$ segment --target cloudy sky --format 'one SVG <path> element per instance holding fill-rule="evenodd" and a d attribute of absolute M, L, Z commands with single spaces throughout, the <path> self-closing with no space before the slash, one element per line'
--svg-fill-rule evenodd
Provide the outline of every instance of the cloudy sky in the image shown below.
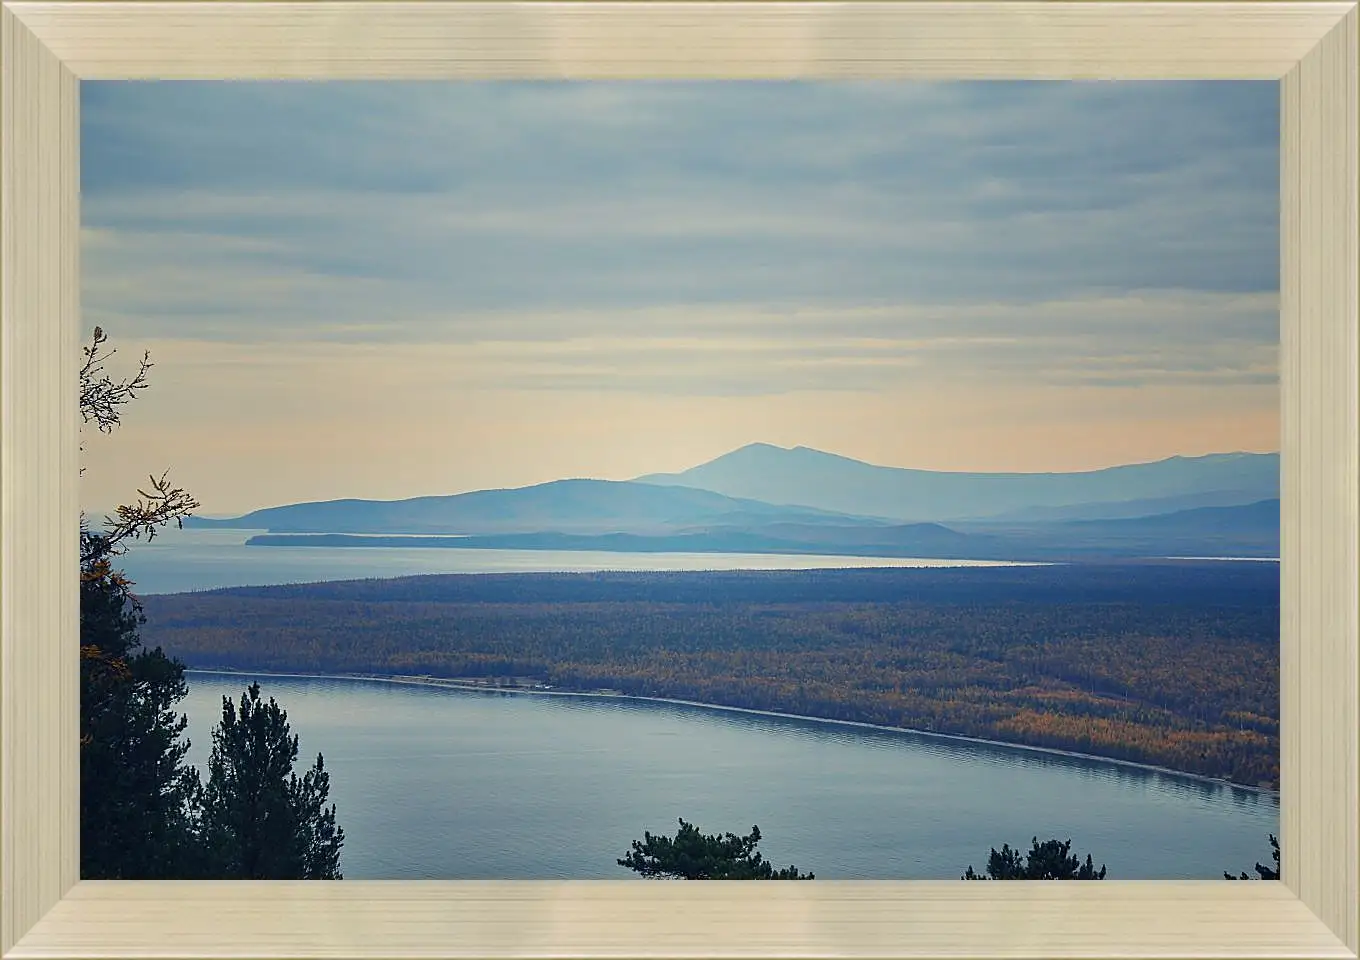
<path fill-rule="evenodd" d="M 1209 452 L 1278 449 L 1278 89 L 1275 83 L 407 83 L 87 82 L 82 85 L 83 324 L 103 326 L 119 350 L 110 371 L 128 373 L 143 349 L 152 351 L 152 382 L 113 436 L 87 438 L 83 502 L 95 511 L 124 500 L 147 472 L 168 469 L 213 515 L 306 499 L 419 496 L 580 476 L 615 479 L 686 468 L 752 441 L 810 446 L 877 463 L 934 469 L 1062 471 Z"/>

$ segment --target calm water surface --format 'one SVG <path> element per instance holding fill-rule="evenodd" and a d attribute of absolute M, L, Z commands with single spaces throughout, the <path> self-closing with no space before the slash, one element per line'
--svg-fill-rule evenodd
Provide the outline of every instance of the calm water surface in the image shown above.
<path fill-rule="evenodd" d="M 245 539 L 268 531 L 258 530 L 171 529 L 158 534 L 153 541 L 140 543 L 119 560 L 119 566 L 131 577 L 139 594 L 158 594 L 222 588 L 445 573 L 482 573 L 842 568 L 900 566 L 1005 566 L 1010 564 L 987 561 L 972 561 L 796 555 L 694 553 L 631 554 L 614 552 L 432 548 L 246 547 Z"/>
<path fill-rule="evenodd" d="M 1112 879 L 1219 879 L 1224 869 L 1244 870 L 1269 855 L 1267 833 L 1278 832 L 1279 797 L 1144 770 L 1025 751 L 815 722 L 637 701 L 456 691 L 369 681 L 261 676 L 262 690 L 285 706 L 309 764 L 320 750 L 332 775 L 332 795 L 347 835 L 342 871 L 353 879 L 623 879 L 633 875 L 614 863 L 644 831 L 673 834 L 680 816 L 709 832 L 745 832 L 758 823 L 766 858 L 832 879 L 957 879 L 969 864 L 984 867 L 989 847 L 1059 836 L 1108 865 Z M 223 695 L 239 696 L 249 677 L 194 672 L 182 708 L 190 716 L 191 760 L 204 767 Z"/>
<path fill-rule="evenodd" d="M 837 555 L 700 553 L 622 553 L 618 552 L 433 548 L 393 548 L 245 547 L 245 540 L 267 530 L 169 530 L 159 532 L 154 541 L 138 543 L 133 551 L 119 559 L 119 566 L 135 580 L 137 593 L 149 595 L 225 588 L 448 573 L 524 573 L 630 571 L 793 570 L 880 567 L 960 567 L 1041 566 L 1045 563 L 1004 561 L 843 556 Z M 1174 560 L 1205 560 L 1279 563 L 1278 558 L 1167 557 Z"/>

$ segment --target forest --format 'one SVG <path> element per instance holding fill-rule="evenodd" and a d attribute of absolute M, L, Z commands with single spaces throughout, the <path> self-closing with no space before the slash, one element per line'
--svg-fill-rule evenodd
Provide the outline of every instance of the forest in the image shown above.
<path fill-rule="evenodd" d="M 674 573 L 448 575 L 232 589 L 145 597 L 144 641 L 195 668 L 476 678 L 521 677 L 569 690 L 600 689 L 987 738 L 1150 764 L 1250 785 L 1279 786 L 1279 571 L 1277 563 L 1147 562 L 1021 567 Z"/>

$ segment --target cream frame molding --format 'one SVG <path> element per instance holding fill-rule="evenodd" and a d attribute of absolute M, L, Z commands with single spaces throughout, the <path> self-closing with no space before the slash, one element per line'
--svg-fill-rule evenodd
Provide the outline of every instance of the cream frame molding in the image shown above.
<path fill-rule="evenodd" d="M 1360 376 L 1358 323 L 1357 2 L 1142 3 L 1138 2 L 495 2 L 144 2 L 0 0 L 0 857 L 0 955 L 9 958 L 310 958 L 695 957 L 1355 958 L 1360 947 Z M 1282 81 L 1282 882 L 1000 884 L 932 883 L 685 884 L 591 883 L 78 883 L 77 828 L 77 420 L 75 378 L 79 308 L 79 80 L 85 78 L 362 78 L 882 77 L 1265 78 Z"/>

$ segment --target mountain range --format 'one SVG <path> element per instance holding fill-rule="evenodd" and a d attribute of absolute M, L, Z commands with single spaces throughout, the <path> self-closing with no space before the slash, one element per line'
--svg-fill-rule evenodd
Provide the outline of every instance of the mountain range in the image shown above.
<path fill-rule="evenodd" d="M 482 490 L 459 494 L 386 501 L 352 499 L 302 503 L 263 509 L 236 518 L 219 520 L 193 519 L 193 526 L 249 528 L 302 533 L 502 534 L 546 531 L 577 534 L 624 532 L 653 535 L 710 525 L 756 525 L 779 520 L 815 524 L 828 522 L 872 524 L 884 521 L 809 507 L 778 505 L 689 487 L 665 487 L 644 483 L 590 479 L 564 479 L 521 488 Z"/>
<path fill-rule="evenodd" d="M 1180 457 L 1082 472 L 1056 473 L 975 473 L 931 471 L 875 465 L 801 446 L 788 449 L 757 442 L 680 473 L 644 475 L 637 482 L 697 488 L 777 504 L 814 505 L 825 510 L 860 513 L 918 522 L 992 518 L 1025 519 L 1097 519 L 1105 517 L 1150 515 L 1194 507 L 1235 505 L 1279 497 L 1279 454 L 1228 453 L 1196 457 Z"/>
<path fill-rule="evenodd" d="M 566 479 L 525 487 L 387 501 L 353 499 L 289 504 L 226 519 L 189 518 L 185 526 L 265 530 L 250 544 L 375 547 L 404 546 L 577 550 L 793 553 L 981 559 L 1043 559 L 1111 556 L 1279 556 L 1279 454 L 1232 453 L 1170 459 L 1085 472 L 1022 474 L 940 472 L 881 466 L 807 448 L 752 444 L 681 473 L 645 475 L 630 481 Z"/>

